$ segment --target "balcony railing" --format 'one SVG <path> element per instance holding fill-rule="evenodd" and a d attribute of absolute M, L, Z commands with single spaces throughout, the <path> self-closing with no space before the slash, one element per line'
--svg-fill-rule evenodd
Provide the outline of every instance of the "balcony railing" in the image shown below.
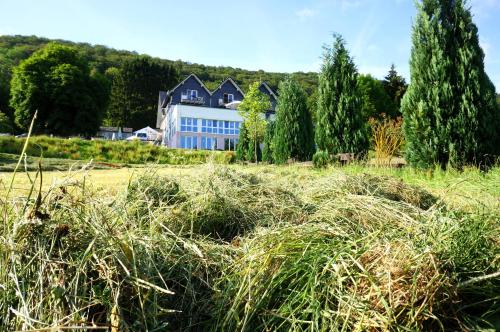
<path fill-rule="evenodd" d="M 189 95 L 185 94 L 181 94 L 181 103 L 192 104 L 198 104 L 196 105 L 204 104 L 204 98 L 202 97 L 196 97 Z"/>

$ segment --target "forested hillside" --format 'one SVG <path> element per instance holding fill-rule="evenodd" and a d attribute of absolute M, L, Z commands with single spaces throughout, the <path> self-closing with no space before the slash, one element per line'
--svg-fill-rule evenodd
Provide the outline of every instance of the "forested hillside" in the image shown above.
<path fill-rule="evenodd" d="M 17 36 L 0 36 L 0 66 L 3 76 L 5 68 L 9 69 L 14 66 L 37 50 L 41 48 L 51 41 L 66 45 L 74 46 L 81 50 L 87 57 L 92 66 L 103 73 L 110 67 L 119 67 L 126 59 L 139 55 L 137 52 L 131 51 L 118 50 L 101 45 L 93 45 L 86 43 L 79 43 L 63 40 L 56 40 L 33 36 Z M 253 71 L 223 66 L 218 67 L 186 62 L 180 60 L 174 61 L 173 60 L 161 59 L 165 64 L 174 65 L 179 71 L 181 77 L 194 73 L 200 77 L 209 89 L 215 89 L 221 81 L 228 77 L 232 77 L 245 90 L 248 88 L 249 84 L 256 80 L 262 80 L 268 82 L 271 87 L 277 89 L 279 82 L 284 78 L 285 73 L 273 73 L 262 71 Z M 297 75 L 299 81 L 308 94 L 312 93 L 317 85 L 317 73 L 311 72 L 307 73 L 299 72 Z"/>
<path fill-rule="evenodd" d="M 13 68 L 49 43 L 53 42 L 74 47 L 80 51 L 89 64 L 91 71 L 97 72 L 104 75 L 111 86 L 116 77 L 116 70 L 123 68 L 125 63 L 133 61 L 139 57 L 138 52 L 118 50 L 101 45 L 93 45 L 86 43 L 78 43 L 62 40 L 54 40 L 33 36 L 18 36 L 0 36 L 0 111 L 7 114 L 13 120 L 13 110 L 9 108 L 9 102 L 10 84 Z M 226 77 L 231 77 L 240 85 L 243 90 L 247 90 L 251 82 L 258 80 L 267 81 L 272 88 L 277 89 L 279 83 L 286 74 L 282 73 L 272 73 L 261 71 L 251 71 L 238 68 L 208 66 L 186 62 L 179 60 L 175 61 L 163 59 L 151 58 L 152 68 L 175 68 L 178 74 L 173 78 L 177 82 L 191 73 L 196 73 L 209 89 L 215 89 Z M 317 85 L 317 73 L 296 73 L 297 79 L 309 96 L 313 95 Z M 103 116 L 104 122 L 111 125 L 124 125 L 123 121 L 115 118 L 116 110 L 109 109 L 107 114 Z M 157 101 L 149 99 L 143 109 L 151 108 Z M 153 125 L 151 119 L 147 119 L 148 123 L 129 123 L 135 127 L 142 125 Z M 117 103 L 113 98 L 113 93 L 109 104 L 112 109 Z M 134 119 L 133 115 L 125 115 L 121 117 Z M 153 95 L 157 95 L 156 90 Z"/>

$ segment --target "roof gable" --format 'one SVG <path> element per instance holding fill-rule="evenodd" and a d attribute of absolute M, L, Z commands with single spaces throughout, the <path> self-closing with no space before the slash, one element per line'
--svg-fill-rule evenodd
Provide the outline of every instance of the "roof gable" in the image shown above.
<path fill-rule="evenodd" d="M 236 84 L 232 78 L 229 77 L 221 83 L 212 93 L 212 94 L 216 92 L 217 90 L 221 89 L 223 85 L 227 82 L 229 82 L 242 94 L 243 98 L 245 95 L 241 88 Z"/>
<path fill-rule="evenodd" d="M 194 74 L 190 74 L 190 75 L 186 77 L 183 81 L 173 88 L 171 91 L 174 91 L 181 86 L 184 85 L 185 82 L 192 78 L 193 78 L 199 83 L 202 88 L 204 88 L 207 93 L 208 93 L 210 97 L 212 94 L 200 79 Z"/>
<path fill-rule="evenodd" d="M 277 100 L 277 96 L 276 95 L 266 82 L 262 82 L 260 86 L 263 86 L 270 94 L 271 95 L 273 96 L 275 100 Z"/>

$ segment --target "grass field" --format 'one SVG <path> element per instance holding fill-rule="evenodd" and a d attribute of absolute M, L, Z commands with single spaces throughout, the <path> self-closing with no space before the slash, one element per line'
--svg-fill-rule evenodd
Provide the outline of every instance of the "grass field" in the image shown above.
<path fill-rule="evenodd" d="M 42 171 L 42 193 L 37 200 L 40 175 L 33 171 L 15 174 L 13 191 L 5 198 L 14 173 L 0 172 L 3 226 L 0 236 L 0 329 L 12 330 L 91 326 L 119 330 L 243 331 L 462 330 L 494 330 L 499 328 L 500 295 L 500 168 L 495 168 L 486 174 L 474 169 L 454 171 L 377 168 L 355 165 L 317 170 L 307 165 L 273 166 L 204 164 L 180 166 L 155 165 L 109 169 L 68 170 L 62 164 L 59 171 Z"/>
<path fill-rule="evenodd" d="M 200 164 L 212 160 L 218 163 L 229 163 L 234 162 L 235 156 L 232 151 L 216 152 L 201 150 L 169 149 L 138 141 L 87 140 L 76 138 L 59 138 L 43 136 L 34 136 L 29 138 L 29 143 L 26 150 L 26 155 L 33 157 L 40 157 L 63 160 L 79 160 L 86 164 L 90 161 L 105 163 L 134 164 L 154 163 L 175 165 Z M 26 139 L 22 138 L 0 136 L 0 150 L 3 154 L 20 155 L 23 149 Z M 0 164 L 9 160 L 9 156 L 0 157 Z"/>

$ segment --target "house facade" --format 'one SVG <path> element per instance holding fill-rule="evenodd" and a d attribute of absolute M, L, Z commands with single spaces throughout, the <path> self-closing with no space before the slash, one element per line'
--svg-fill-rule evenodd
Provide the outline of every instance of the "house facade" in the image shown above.
<path fill-rule="evenodd" d="M 237 110 L 237 106 L 244 98 L 244 94 L 240 87 L 230 77 L 224 81 L 213 91 L 209 91 L 200 79 L 192 73 L 178 85 L 168 92 L 160 91 L 159 96 L 157 119 L 157 127 L 162 133 L 163 144 L 171 148 L 218 150 L 235 150 L 238 139 L 240 127 L 243 120 Z M 273 118 L 277 96 L 265 82 L 258 89 L 269 96 L 272 106 L 265 118 Z"/>

